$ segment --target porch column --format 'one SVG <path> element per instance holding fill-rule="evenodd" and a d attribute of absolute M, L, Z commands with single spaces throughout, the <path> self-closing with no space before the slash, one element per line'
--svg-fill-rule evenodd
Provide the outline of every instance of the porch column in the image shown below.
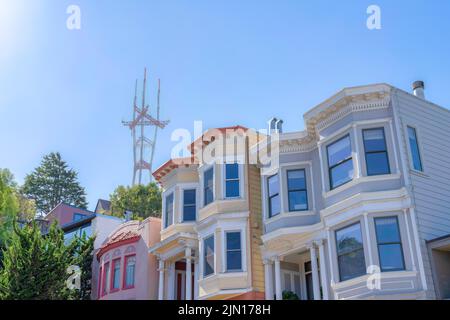
<path fill-rule="evenodd" d="M 174 300 L 175 298 L 175 262 L 173 262 L 169 264 L 168 269 L 168 282 L 167 295 L 168 300 Z"/>
<path fill-rule="evenodd" d="M 163 261 L 160 257 L 159 260 L 159 269 L 158 267 L 159 273 L 159 285 L 158 296 L 158 300 L 164 300 L 164 259 Z"/>
<path fill-rule="evenodd" d="M 319 254 L 320 272 L 320 278 L 322 286 L 323 300 L 329 300 L 328 283 L 327 271 L 326 264 L 324 248 L 324 239 L 323 241 L 322 239 L 317 242 L 319 250 Z"/>
<path fill-rule="evenodd" d="M 282 300 L 281 278 L 281 274 L 280 261 L 279 257 L 275 257 L 274 261 L 275 267 L 275 286 L 276 296 L 276 300 Z"/>
<path fill-rule="evenodd" d="M 274 299 L 273 286 L 273 270 L 272 263 L 269 259 L 265 259 L 263 263 L 264 263 L 265 281 L 265 299 L 268 300 L 272 300 Z"/>
<path fill-rule="evenodd" d="M 194 272 L 194 300 L 197 300 L 199 295 L 199 265 L 198 258 L 195 259 Z"/>
<path fill-rule="evenodd" d="M 317 260 L 316 250 L 314 244 L 312 243 L 308 246 L 310 250 L 311 265 L 312 271 L 313 284 L 314 300 L 319 300 L 321 299 L 320 294 L 320 286 L 318 269 Z"/>
<path fill-rule="evenodd" d="M 186 300 L 192 300 L 192 267 L 191 262 L 192 264 L 191 257 L 191 249 L 192 248 L 188 247 L 185 249 L 186 261 L 186 292 L 185 296 Z"/>

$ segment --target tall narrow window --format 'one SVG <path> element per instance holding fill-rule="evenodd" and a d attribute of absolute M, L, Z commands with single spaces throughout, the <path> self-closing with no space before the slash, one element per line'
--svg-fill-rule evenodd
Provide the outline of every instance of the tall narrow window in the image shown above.
<path fill-rule="evenodd" d="M 268 197 L 269 213 L 269 217 L 277 216 L 280 212 L 280 206 L 279 185 L 279 180 L 278 175 L 274 175 L 270 177 L 269 177 L 267 181 L 268 181 Z"/>
<path fill-rule="evenodd" d="M 288 193 L 289 211 L 301 211 L 308 210 L 308 205 L 306 183 L 305 172 L 304 168 L 300 170 L 291 170 L 287 171 Z"/>
<path fill-rule="evenodd" d="M 242 260 L 241 237 L 241 232 L 226 232 L 226 271 L 242 271 Z"/>
<path fill-rule="evenodd" d="M 183 193 L 183 221 L 187 222 L 188 221 L 195 221 L 196 219 L 196 191 L 195 189 L 192 189 L 188 190 L 184 190 Z"/>
<path fill-rule="evenodd" d="M 214 171 L 213 167 L 204 172 L 204 206 L 205 206 L 211 203 L 214 199 L 214 195 L 213 188 L 214 188 L 213 183 Z"/>
<path fill-rule="evenodd" d="M 104 270 L 102 283 L 102 294 L 103 296 L 107 294 L 108 290 L 108 280 L 110 276 L 110 273 L 109 262 L 104 265 Z"/>
<path fill-rule="evenodd" d="M 416 129 L 408 126 L 407 129 L 410 148 L 411 153 L 411 157 L 413 164 L 413 168 L 418 171 L 423 171 L 422 162 L 420 153 L 418 140 L 417 138 Z"/>
<path fill-rule="evenodd" d="M 165 212 L 165 228 L 173 224 L 173 212 L 174 196 L 172 192 L 171 194 L 166 197 Z"/>
<path fill-rule="evenodd" d="M 330 189 L 334 189 L 352 180 L 354 172 L 352 157 L 351 143 L 349 134 L 335 142 L 327 146 L 327 150 L 329 173 Z"/>
<path fill-rule="evenodd" d="M 336 231 L 336 235 L 337 251 L 339 272 L 341 281 L 347 280 L 366 274 L 366 269 L 364 253 L 360 223 L 357 223 Z"/>
<path fill-rule="evenodd" d="M 99 270 L 98 283 L 97 294 L 97 298 L 99 299 L 102 293 L 102 285 L 103 281 L 102 283 L 103 275 L 103 267 L 100 267 Z"/>
<path fill-rule="evenodd" d="M 401 239 L 397 217 L 392 217 L 374 218 L 375 224 L 379 259 L 381 271 L 392 271 L 405 270 Z"/>
<path fill-rule="evenodd" d="M 136 261 L 136 257 L 137 256 L 133 255 L 131 256 L 127 256 L 125 259 L 125 267 L 124 284 L 124 288 L 126 289 L 133 288 L 135 284 L 135 273 Z"/>
<path fill-rule="evenodd" d="M 116 291 L 120 289 L 120 258 L 118 259 L 113 260 L 112 265 L 112 270 L 111 287 L 111 291 Z"/>
<path fill-rule="evenodd" d="M 214 267 L 214 254 L 215 256 L 214 247 L 214 235 L 204 239 L 204 277 L 205 277 L 214 273 L 215 268 Z"/>
<path fill-rule="evenodd" d="M 226 198 L 235 198 L 240 196 L 240 192 L 239 171 L 239 164 L 237 163 L 233 163 L 229 164 L 225 164 L 225 194 Z"/>
<path fill-rule="evenodd" d="M 390 172 L 389 160 L 387 150 L 385 136 L 383 128 L 377 128 L 375 129 L 367 129 L 363 130 L 363 138 L 365 151 L 365 155 L 367 171 L 368 176 L 376 175 L 389 174 Z"/>

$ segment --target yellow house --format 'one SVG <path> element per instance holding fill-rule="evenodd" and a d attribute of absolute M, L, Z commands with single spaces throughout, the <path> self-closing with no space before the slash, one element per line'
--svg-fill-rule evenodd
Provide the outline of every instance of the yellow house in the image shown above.
<path fill-rule="evenodd" d="M 249 160 L 249 148 L 260 140 L 258 132 L 239 126 L 208 130 L 190 146 L 191 158 L 170 159 L 152 174 L 163 188 L 163 192 L 161 242 L 150 248 L 150 253 L 157 255 L 159 262 L 159 299 L 175 300 L 208 299 L 264 299 L 264 270 L 260 252 L 262 230 L 260 173 L 258 167 Z"/>

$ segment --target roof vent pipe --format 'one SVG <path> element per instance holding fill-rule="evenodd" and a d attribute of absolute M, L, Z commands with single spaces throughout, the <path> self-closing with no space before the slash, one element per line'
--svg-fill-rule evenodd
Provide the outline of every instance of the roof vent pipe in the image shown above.
<path fill-rule="evenodd" d="M 425 86 L 423 81 L 415 81 L 412 86 L 413 90 L 413 94 L 418 97 L 422 99 L 426 99 L 425 98 L 424 90 Z"/>
<path fill-rule="evenodd" d="M 277 132 L 277 133 L 281 134 L 283 131 L 282 129 L 283 121 L 282 119 L 278 119 L 275 124 Z"/>
<path fill-rule="evenodd" d="M 276 124 L 278 120 L 278 119 L 274 117 L 272 118 L 268 121 L 268 134 L 270 135 L 276 132 Z"/>

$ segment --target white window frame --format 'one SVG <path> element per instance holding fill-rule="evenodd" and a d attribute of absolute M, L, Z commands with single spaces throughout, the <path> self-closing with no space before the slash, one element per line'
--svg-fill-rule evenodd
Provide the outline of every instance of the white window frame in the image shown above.
<path fill-rule="evenodd" d="M 242 164 L 238 161 L 228 161 L 230 162 L 225 162 L 222 166 L 222 190 L 223 199 L 228 200 L 242 199 L 244 190 L 243 189 L 244 165 Z M 237 180 L 239 183 L 239 195 L 235 197 L 227 197 L 226 194 L 226 182 L 228 181 L 226 178 L 226 165 L 228 164 L 237 164 L 238 166 L 238 177 L 237 179 L 230 179 L 230 181 L 235 181 Z"/>
<path fill-rule="evenodd" d="M 419 175 L 425 175 L 426 173 L 426 169 L 424 156 L 422 140 L 420 137 L 422 137 L 421 131 L 419 127 L 417 125 L 409 123 L 406 123 L 404 127 L 404 132 L 406 139 L 406 144 L 408 152 L 409 168 L 410 171 Z M 415 170 L 412 156 L 412 152 L 409 141 L 408 127 L 409 127 L 415 130 L 416 136 L 416 141 L 418 146 L 419 154 L 420 159 L 422 167 L 422 171 L 416 169 Z"/>
<path fill-rule="evenodd" d="M 201 239 L 201 268 L 201 276 L 200 274 L 201 279 L 206 279 L 213 276 L 217 274 L 217 262 L 216 264 L 217 258 L 217 241 L 216 237 L 215 232 L 212 232 Z M 213 269 L 213 273 L 206 275 L 204 274 L 206 261 L 205 260 L 205 249 L 204 242 L 211 237 L 213 238 L 214 242 L 214 256 Z"/>
<path fill-rule="evenodd" d="M 201 167 L 199 171 L 200 177 L 199 176 L 200 184 L 200 203 L 199 208 L 204 208 L 209 205 L 215 201 L 216 201 L 216 193 L 215 189 L 216 183 L 216 170 L 215 163 L 213 163 Z M 212 167 L 213 171 L 213 201 L 207 205 L 205 205 L 205 201 L 204 194 L 205 184 L 204 175 L 207 170 L 211 169 Z"/>
<path fill-rule="evenodd" d="M 194 223 L 199 220 L 197 219 L 199 218 L 198 213 L 200 207 L 199 204 L 200 191 L 198 190 L 200 189 L 199 184 L 195 183 L 186 183 L 178 185 L 180 186 L 180 204 L 178 212 L 179 216 L 178 223 L 184 223 L 188 224 L 190 223 Z M 196 192 L 195 216 L 195 221 L 184 221 L 184 191 L 186 190 L 195 190 Z"/>
<path fill-rule="evenodd" d="M 161 229 L 164 230 L 175 224 L 175 204 L 176 200 L 175 187 L 172 187 L 164 192 L 163 195 L 162 211 L 163 215 L 162 216 L 162 220 Z M 172 224 L 166 227 L 166 209 L 167 197 L 171 195 L 172 193 L 173 195 L 173 202 L 172 207 L 173 205 L 172 212 Z"/>
<path fill-rule="evenodd" d="M 242 272 L 245 270 L 244 267 L 244 263 L 245 257 L 243 253 L 244 253 L 245 240 L 241 229 L 236 229 L 238 230 L 225 230 L 223 233 L 223 239 L 224 243 L 223 244 L 224 249 L 223 253 L 224 253 L 223 257 L 224 265 L 223 271 L 226 273 L 231 273 Z M 241 248 L 240 246 L 241 256 L 241 269 L 238 269 L 228 270 L 227 265 L 227 260 L 228 256 L 227 255 L 228 251 L 227 244 L 227 239 L 226 237 L 228 233 L 239 233 L 240 235 L 240 242 Z"/>

